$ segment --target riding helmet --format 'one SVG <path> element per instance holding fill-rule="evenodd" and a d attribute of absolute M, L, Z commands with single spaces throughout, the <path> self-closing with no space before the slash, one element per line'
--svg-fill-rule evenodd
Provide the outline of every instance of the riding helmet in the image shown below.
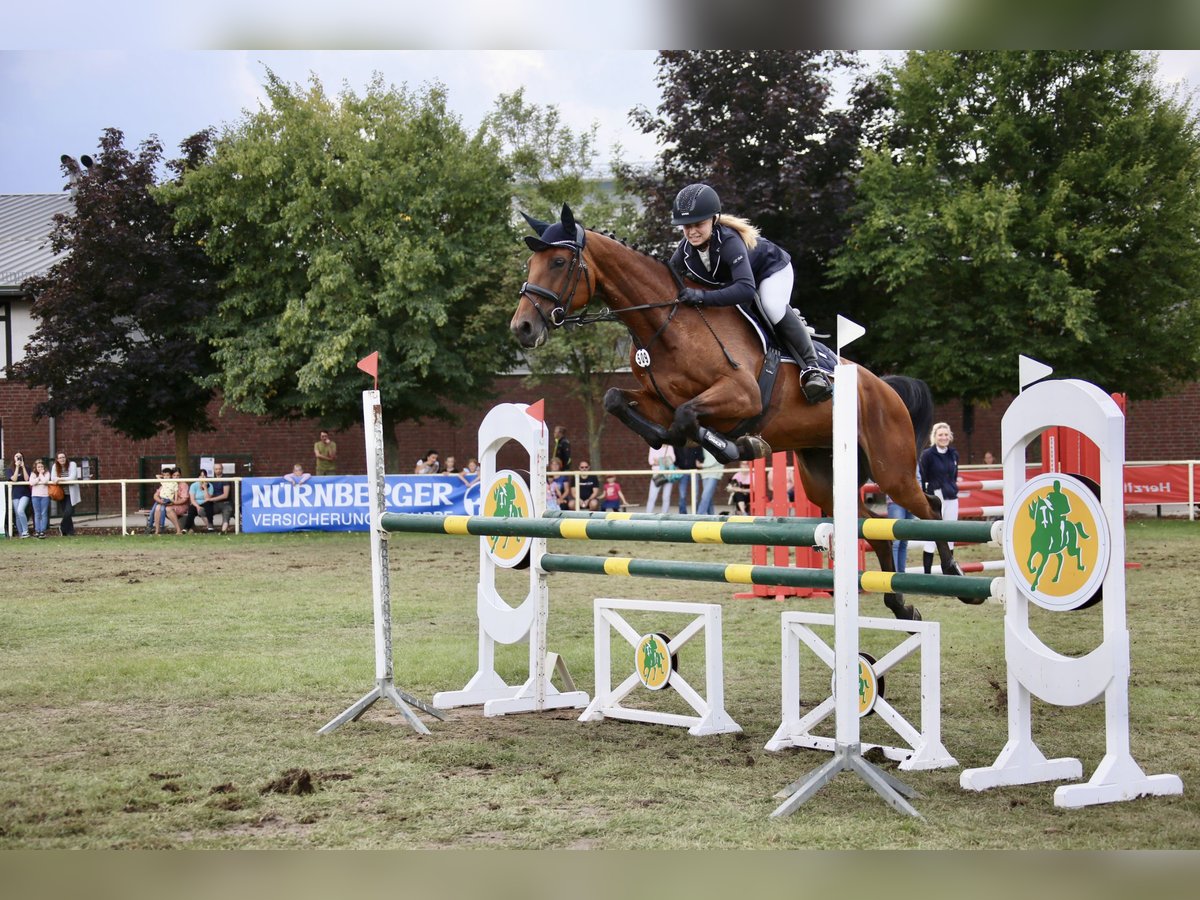
<path fill-rule="evenodd" d="M 698 183 L 686 186 L 677 195 L 673 204 L 671 225 L 693 224 L 718 215 L 721 211 L 721 204 L 719 196 L 713 188 L 707 185 Z"/>

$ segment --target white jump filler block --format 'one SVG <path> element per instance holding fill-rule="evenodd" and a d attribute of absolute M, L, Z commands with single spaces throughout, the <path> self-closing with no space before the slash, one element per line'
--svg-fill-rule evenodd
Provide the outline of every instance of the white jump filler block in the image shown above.
<path fill-rule="evenodd" d="M 723 650 L 720 604 L 597 598 L 594 602 L 594 626 L 595 688 L 594 699 L 578 720 L 593 721 L 608 718 L 685 727 L 695 736 L 742 732 L 741 727 L 724 711 Z M 620 704 L 639 684 L 646 683 L 637 670 L 636 659 L 640 645 L 647 636 L 640 633 L 621 615 L 621 611 L 639 611 L 690 616 L 691 620 L 667 644 L 661 686 L 673 688 L 698 714 L 693 716 L 626 707 Z M 704 634 L 706 675 L 705 696 L 701 696 L 671 664 L 671 658 L 702 630 Z M 634 663 L 634 671 L 614 689 L 612 685 L 611 627 L 630 644 L 629 660 Z"/>
<path fill-rule="evenodd" d="M 920 683 L 921 693 L 920 728 L 914 728 L 884 696 L 876 696 L 872 711 L 905 741 L 904 747 L 861 743 L 863 751 L 877 747 L 889 758 L 900 762 L 899 769 L 922 770 L 957 766 L 957 761 L 942 744 L 940 732 L 940 623 L 931 621 L 914 621 L 859 617 L 859 628 L 901 633 L 907 636 L 871 667 L 879 678 L 915 652 L 920 651 Z M 782 723 L 765 747 L 769 752 L 795 747 L 832 751 L 836 749 L 836 738 L 815 734 L 814 729 L 834 712 L 835 700 L 832 693 L 806 715 L 801 715 L 801 647 L 806 646 L 832 671 L 834 667 L 834 650 L 812 629 L 814 625 L 832 627 L 835 623 L 835 615 L 798 611 L 782 613 Z"/>

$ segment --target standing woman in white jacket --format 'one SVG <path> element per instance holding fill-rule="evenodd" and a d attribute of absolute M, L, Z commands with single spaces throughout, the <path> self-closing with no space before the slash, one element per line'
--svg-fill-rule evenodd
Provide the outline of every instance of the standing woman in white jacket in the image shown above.
<path fill-rule="evenodd" d="M 664 444 L 660 449 L 650 449 L 648 455 L 649 466 L 655 472 L 651 477 L 646 509 L 648 513 L 653 513 L 661 490 L 662 498 L 661 513 L 665 514 L 671 512 L 671 499 L 673 491 L 673 483 L 665 472 L 675 469 L 675 455 L 674 448 L 668 444 Z"/>
<path fill-rule="evenodd" d="M 66 452 L 59 451 L 51 468 L 51 482 L 57 483 L 61 482 L 64 490 L 64 500 L 59 503 L 61 511 L 60 532 L 62 536 L 73 536 L 75 532 L 73 521 L 73 509 L 79 503 L 81 498 L 80 489 L 77 483 L 79 476 L 79 470 L 77 464 L 73 461 L 68 462 Z"/>

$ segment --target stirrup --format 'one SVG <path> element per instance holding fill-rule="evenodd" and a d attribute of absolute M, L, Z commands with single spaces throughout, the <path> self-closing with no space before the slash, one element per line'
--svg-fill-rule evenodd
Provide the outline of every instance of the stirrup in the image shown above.
<path fill-rule="evenodd" d="M 802 389 L 808 402 L 815 404 L 829 400 L 833 394 L 833 390 L 829 380 L 824 371 L 816 367 L 810 366 L 803 369 L 800 373 L 800 381 Z"/>

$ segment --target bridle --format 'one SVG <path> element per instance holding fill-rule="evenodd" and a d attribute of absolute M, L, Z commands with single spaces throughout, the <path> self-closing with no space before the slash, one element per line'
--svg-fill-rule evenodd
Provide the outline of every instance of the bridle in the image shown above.
<path fill-rule="evenodd" d="M 571 305 L 581 281 L 586 285 L 587 299 L 583 305 L 590 301 L 594 293 L 594 289 L 586 261 L 583 257 L 583 245 L 573 241 L 561 241 L 547 245 L 547 249 L 552 248 L 563 248 L 571 250 L 571 259 L 566 272 L 563 291 L 558 293 L 527 281 L 522 284 L 519 297 L 529 301 L 548 329 L 560 327 L 573 319 L 578 320 L 583 317 L 568 317 L 567 310 Z M 555 304 L 548 318 L 543 311 L 540 303 L 532 299 L 529 293 Z"/>

